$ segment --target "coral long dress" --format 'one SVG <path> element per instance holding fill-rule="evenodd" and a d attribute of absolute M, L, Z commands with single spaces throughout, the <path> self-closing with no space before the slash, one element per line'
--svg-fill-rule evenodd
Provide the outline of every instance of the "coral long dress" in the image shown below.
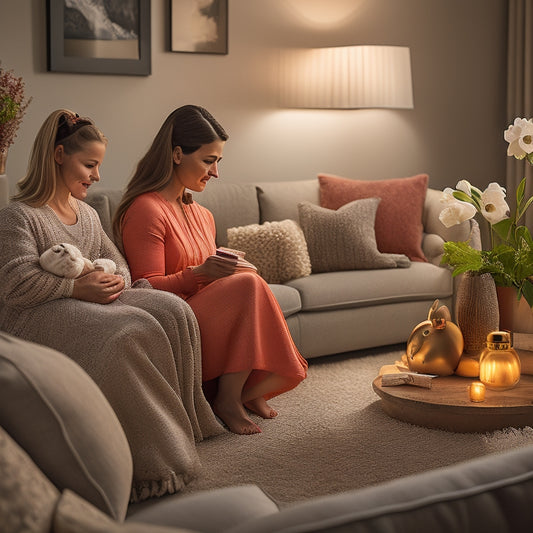
<path fill-rule="evenodd" d="M 284 377 L 285 387 L 265 395 L 266 400 L 295 387 L 306 377 L 307 363 L 294 344 L 281 310 L 267 283 L 255 272 L 241 272 L 201 285 L 189 267 L 202 264 L 216 249 L 214 219 L 210 211 L 195 202 L 183 205 L 183 212 L 177 211 L 173 205 L 155 191 L 137 197 L 127 211 L 124 220 L 122 237 L 125 255 L 131 270 L 132 281 L 145 277 L 154 288 L 172 292 L 186 300 L 196 315 L 201 335 L 203 382 L 209 382 L 224 374 L 253 369 L 244 389 L 252 386 L 271 373 Z"/>

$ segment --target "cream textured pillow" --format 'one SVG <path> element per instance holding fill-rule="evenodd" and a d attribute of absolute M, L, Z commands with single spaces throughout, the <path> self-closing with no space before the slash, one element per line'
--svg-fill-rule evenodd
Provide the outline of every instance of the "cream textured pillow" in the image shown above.
<path fill-rule="evenodd" d="M 256 266 L 260 275 L 269 283 L 281 283 L 309 275 L 311 271 L 311 264 L 303 232 L 295 220 L 286 219 L 282 221 L 268 222 L 231 228 L 227 229 L 228 237 L 228 247 L 245 252 L 247 260 Z"/>
<path fill-rule="evenodd" d="M 371 269 L 405 267 L 410 266 L 410 262 L 406 255 L 383 253 L 379 252 L 376 242 L 374 224 L 377 209 L 380 202 L 378 197 L 352 201 L 336 210 L 327 209 L 307 202 L 298 203 L 300 224 L 306 239 L 313 272 L 322 272 L 361 269 Z"/>

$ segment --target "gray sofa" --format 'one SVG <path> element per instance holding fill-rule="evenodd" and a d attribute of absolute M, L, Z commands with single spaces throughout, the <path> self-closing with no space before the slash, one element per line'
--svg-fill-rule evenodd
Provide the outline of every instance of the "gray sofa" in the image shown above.
<path fill-rule="evenodd" d="M 424 233 L 422 247 L 428 263 L 412 262 L 409 268 L 358 270 L 316 273 L 280 284 L 270 285 L 283 311 L 293 338 L 303 356 L 308 358 L 406 342 L 414 326 L 426 318 L 431 305 L 436 298 L 453 310 L 454 287 L 458 280 L 453 280 L 449 269 L 440 266 L 444 240 L 467 240 L 472 228 L 469 222 L 447 229 L 437 218 L 442 208 L 440 191 L 428 189 L 423 214 Z M 244 184 L 227 183 L 222 180 L 211 180 L 205 191 L 193 195 L 194 199 L 211 210 L 217 225 L 217 245 L 227 246 L 227 228 L 291 219 L 298 221 L 298 203 L 304 201 L 319 204 L 319 180 L 267 182 Z M 94 188 L 90 192 L 88 201 L 98 212 L 105 230 L 111 235 L 111 217 L 121 196 L 121 191 Z"/>
<path fill-rule="evenodd" d="M 178 494 L 127 507 L 131 483 L 131 457 L 121 426 L 102 393 L 78 365 L 61 353 L 0 332 L 0 528 L 3 533 L 111 533 L 115 532 L 292 533 L 390 532 L 405 531 L 511 533 L 529 532 L 533 523 L 533 445 L 366 488 L 313 499 L 280 509 L 259 487 L 252 485 L 230 487 L 182 496 Z"/>

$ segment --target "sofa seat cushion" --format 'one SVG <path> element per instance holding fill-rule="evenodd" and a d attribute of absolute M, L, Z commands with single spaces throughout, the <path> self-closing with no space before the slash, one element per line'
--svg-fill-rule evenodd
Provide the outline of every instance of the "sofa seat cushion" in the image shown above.
<path fill-rule="evenodd" d="M 288 286 L 298 290 L 302 303 L 302 311 L 319 311 L 369 306 L 397 302 L 417 300 L 429 300 L 448 297 L 452 294 L 453 288 L 452 276 L 449 270 L 428 263 L 414 262 L 408 269 L 388 269 L 348 271 L 321 273 L 287 282 Z"/>
<path fill-rule="evenodd" d="M 173 526 L 185 528 L 204 533 L 220 533 L 254 520 L 270 516 L 278 513 L 279 509 L 272 499 L 263 492 L 258 486 L 250 484 L 224 487 L 207 491 L 202 491 L 190 494 L 168 496 L 155 503 L 144 506 L 141 502 L 140 509 L 135 504 L 131 509 L 126 523 L 130 525 L 137 522 L 169 527 Z"/>
<path fill-rule="evenodd" d="M 277 284 L 270 284 L 269 287 L 276 298 L 282 310 L 284 317 L 287 318 L 301 311 L 302 307 L 302 302 L 300 292 L 296 289 L 287 285 Z"/>
<path fill-rule="evenodd" d="M 58 489 L 71 489 L 106 513 L 119 520 L 125 517 L 130 495 L 133 468 L 130 449 L 120 422 L 103 394 L 91 378 L 72 360 L 58 351 L 0 332 L 0 424 L 31 457 L 34 462 Z"/>

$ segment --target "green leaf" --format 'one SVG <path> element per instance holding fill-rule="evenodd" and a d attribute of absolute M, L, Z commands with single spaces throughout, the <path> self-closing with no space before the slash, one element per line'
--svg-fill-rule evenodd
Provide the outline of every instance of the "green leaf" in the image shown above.
<path fill-rule="evenodd" d="M 513 223 L 512 219 L 508 218 L 509 219 L 504 219 L 497 223 L 492 225 L 492 228 L 499 238 L 506 242 L 510 239 Z"/>
<path fill-rule="evenodd" d="M 454 199 L 455 198 L 460 201 L 466 202 L 471 204 L 476 205 L 475 201 L 468 195 L 462 191 L 457 191 L 457 190 L 453 192 Z"/>
<path fill-rule="evenodd" d="M 526 178 L 523 178 L 517 188 L 516 192 L 517 206 L 520 206 L 523 200 L 525 191 L 526 183 Z"/>
<path fill-rule="evenodd" d="M 521 291 L 529 306 L 533 308 L 533 283 L 529 280 L 525 280 L 521 288 Z"/>

